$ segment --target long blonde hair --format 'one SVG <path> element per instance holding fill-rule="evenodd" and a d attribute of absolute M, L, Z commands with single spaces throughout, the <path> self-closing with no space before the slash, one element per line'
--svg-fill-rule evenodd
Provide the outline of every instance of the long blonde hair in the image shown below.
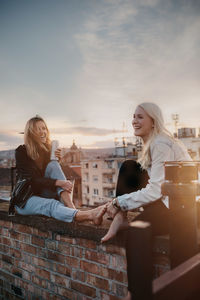
<path fill-rule="evenodd" d="M 152 130 L 149 136 L 147 141 L 143 145 L 143 149 L 138 161 L 141 165 L 143 169 L 147 169 L 150 165 L 151 163 L 150 146 L 153 141 L 157 135 L 161 134 L 166 136 L 171 139 L 175 141 L 175 139 L 171 133 L 165 128 L 163 115 L 161 110 L 157 104 L 149 102 L 145 102 L 140 104 L 137 106 L 143 108 L 146 113 L 150 116 L 153 121 L 153 125 Z"/>
<path fill-rule="evenodd" d="M 25 128 L 24 135 L 24 142 L 27 150 L 28 156 L 32 158 L 34 160 L 38 159 L 40 155 L 39 152 L 42 149 L 47 152 L 50 151 L 51 146 L 50 135 L 48 128 L 45 121 L 39 116 L 36 116 L 27 121 Z M 47 140 L 45 144 L 43 143 L 42 143 L 35 130 L 35 126 L 38 121 L 42 121 L 44 123 L 47 130 Z"/>

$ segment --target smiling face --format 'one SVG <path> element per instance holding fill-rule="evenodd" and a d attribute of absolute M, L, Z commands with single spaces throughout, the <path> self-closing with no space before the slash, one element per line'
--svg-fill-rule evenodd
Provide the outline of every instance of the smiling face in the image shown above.
<path fill-rule="evenodd" d="M 138 106 L 135 111 L 134 115 L 133 116 L 132 124 L 134 129 L 134 132 L 135 136 L 138 136 L 142 138 L 145 143 L 147 141 L 149 136 L 153 129 L 154 125 L 153 119 L 148 115 L 142 107 Z"/>
<path fill-rule="evenodd" d="M 45 143 L 47 142 L 48 132 L 48 131 L 44 122 L 42 121 L 38 121 L 35 123 L 34 130 L 36 134 L 39 138 L 41 142 L 41 143 Z"/>

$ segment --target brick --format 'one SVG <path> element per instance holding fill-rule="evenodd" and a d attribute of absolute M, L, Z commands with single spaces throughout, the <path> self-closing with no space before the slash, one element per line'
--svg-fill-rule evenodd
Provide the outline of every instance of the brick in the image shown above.
<path fill-rule="evenodd" d="M 22 262 L 24 261 L 19 261 L 19 264 L 18 264 L 21 269 L 29 272 L 35 272 L 35 266 L 34 266 L 30 263 Z"/>
<path fill-rule="evenodd" d="M 58 294 L 61 296 L 66 298 L 67 299 L 75 299 L 74 296 L 74 292 L 69 289 L 65 289 L 65 288 L 58 287 Z M 54 300 L 54 296 L 52 299 Z M 58 298 L 59 300 L 61 299 L 59 298 Z"/>
<path fill-rule="evenodd" d="M 37 252 L 37 248 L 32 245 L 26 244 L 21 243 L 20 246 L 21 250 L 25 252 L 31 253 L 32 254 L 36 254 Z"/>
<path fill-rule="evenodd" d="M 48 249 L 53 250 L 57 250 L 57 242 L 56 241 L 46 240 L 45 243 L 45 247 Z"/>
<path fill-rule="evenodd" d="M 45 279 L 50 280 L 50 272 L 42 269 L 36 268 L 35 273 L 36 275 L 40 277 Z"/>
<path fill-rule="evenodd" d="M 44 280 L 36 276 L 32 276 L 32 282 L 37 285 L 42 287 L 45 288 L 47 287 L 47 283 L 46 280 Z"/>
<path fill-rule="evenodd" d="M 54 284 L 59 285 L 69 288 L 69 279 L 68 279 L 64 276 L 60 276 L 55 274 L 51 274 L 51 282 L 56 283 Z"/>
<path fill-rule="evenodd" d="M 71 289 L 75 290 L 85 295 L 95 298 L 96 296 L 96 289 L 95 289 L 84 284 L 82 284 L 78 282 L 72 281 L 71 284 Z"/>
<path fill-rule="evenodd" d="M 13 275 L 17 276 L 21 278 L 22 278 L 22 272 L 19 268 L 13 267 L 11 271 Z"/>
<path fill-rule="evenodd" d="M 3 271 L 5 270 L 0 269 L 0 277 L 4 278 L 4 282 L 7 281 L 5 282 L 13 283 L 14 281 L 14 279 L 12 275 L 7 273 L 8 272 Z"/>
<path fill-rule="evenodd" d="M 111 258 L 111 262 L 110 264 L 111 268 L 118 269 L 118 270 L 122 270 L 126 271 L 126 258 L 118 255 L 112 255 Z"/>
<path fill-rule="evenodd" d="M 93 263 L 81 260 L 80 263 L 80 268 L 86 272 L 89 272 L 95 274 L 99 274 L 99 269 L 98 265 Z"/>
<path fill-rule="evenodd" d="M 55 261 L 60 262 L 64 264 L 65 262 L 65 256 L 61 254 L 51 251 L 47 251 L 47 255 L 48 259 Z"/>
<path fill-rule="evenodd" d="M 71 266 L 73 268 L 79 268 L 79 260 L 73 257 L 69 257 L 68 255 L 65 260 L 67 265 Z"/>
<path fill-rule="evenodd" d="M 46 248 L 42 248 L 38 247 L 37 250 L 37 256 L 43 258 L 47 259 L 48 257 L 48 250 Z"/>
<path fill-rule="evenodd" d="M 3 236 L 9 237 L 9 229 L 7 228 L 2 228 L 4 227 L 0 228 L 0 234 Z"/>
<path fill-rule="evenodd" d="M 12 228 L 12 222 L 3 220 L 0 220 L 0 227 Z"/>
<path fill-rule="evenodd" d="M 28 272 L 23 270 L 22 273 L 22 278 L 26 280 L 31 281 L 31 273 Z"/>
<path fill-rule="evenodd" d="M 116 245 L 108 244 L 106 245 L 99 245 L 99 249 L 100 251 L 102 250 L 107 253 L 116 254 L 120 255 L 124 257 L 126 256 L 126 251 L 124 247 L 120 247 Z"/>
<path fill-rule="evenodd" d="M 12 249 L 11 247 L 10 251 L 10 255 L 15 258 L 21 258 L 21 251 L 20 251 L 16 249 Z"/>
<path fill-rule="evenodd" d="M 30 234 L 26 234 L 19 232 L 16 231 L 12 229 L 10 231 L 10 238 L 15 239 L 19 241 L 21 241 L 25 243 L 30 243 L 31 239 L 31 235 Z"/>
<path fill-rule="evenodd" d="M 71 267 L 69 267 L 65 265 L 63 265 L 57 264 L 56 268 L 58 273 L 60 273 L 66 276 L 71 277 Z"/>
<path fill-rule="evenodd" d="M 72 276 L 73 280 L 79 280 L 77 281 L 85 282 L 86 274 L 85 272 L 78 270 L 73 270 L 72 272 Z"/>
<path fill-rule="evenodd" d="M 32 236 L 31 239 L 31 243 L 38 246 L 43 247 L 45 246 L 45 243 L 44 239 L 41 238 L 36 236 Z"/>
<path fill-rule="evenodd" d="M 13 228 L 15 228 L 13 229 L 19 232 L 25 233 L 32 234 L 33 230 L 33 228 L 29 226 L 20 224 L 14 224 Z"/>
<path fill-rule="evenodd" d="M 77 247 L 71 247 L 73 246 L 70 247 L 71 251 L 71 256 L 73 256 L 77 257 L 82 258 L 83 254 L 83 250 L 82 249 Z"/>
<path fill-rule="evenodd" d="M 9 272 L 10 273 L 12 268 L 12 264 L 2 261 L 1 268 L 5 271 Z"/>
<path fill-rule="evenodd" d="M 125 283 L 127 283 L 127 273 L 119 270 L 117 269 L 111 269 L 107 267 L 100 266 L 99 269 L 99 275 L 105 278 L 111 279 L 117 281 Z"/>
<path fill-rule="evenodd" d="M 108 255 L 104 253 L 92 251 L 86 250 L 85 254 L 85 258 L 89 260 L 96 261 L 96 262 L 108 265 L 109 263 L 109 255 Z"/>
<path fill-rule="evenodd" d="M 52 232 L 46 231 L 47 232 L 42 231 L 37 228 L 33 228 L 32 231 L 33 234 L 37 236 L 44 237 L 42 238 L 47 238 L 51 239 L 52 237 Z"/>
<path fill-rule="evenodd" d="M 58 251 L 62 253 L 64 255 L 70 255 L 70 246 L 68 245 L 59 243 L 58 246 Z"/>
<path fill-rule="evenodd" d="M 97 243 L 94 241 L 85 239 L 77 238 L 76 241 L 77 245 L 81 246 L 85 248 L 94 249 L 96 250 L 97 246 Z"/>
<path fill-rule="evenodd" d="M 9 264 L 13 264 L 14 261 L 13 258 L 7 255 L 4 255 L 3 253 L 2 257 L 2 261 L 3 261 Z"/>
<path fill-rule="evenodd" d="M 46 261 L 43 259 L 36 257 L 32 257 L 32 264 L 37 266 L 44 267 L 46 266 Z"/>
<path fill-rule="evenodd" d="M 75 238 L 71 238 L 67 236 L 57 234 L 55 238 L 57 241 L 64 242 L 70 244 L 74 244 L 72 245 L 76 244 L 76 239 Z"/>
<path fill-rule="evenodd" d="M 115 294 L 116 296 L 121 297 L 125 297 L 127 294 L 127 287 L 123 285 L 115 283 L 116 282 L 112 282 L 112 290 Z"/>
<path fill-rule="evenodd" d="M 6 245 L 2 245 L 4 244 L 0 245 L 0 252 L 2 252 L 8 254 L 10 253 L 10 247 L 9 247 Z"/>
<path fill-rule="evenodd" d="M 11 246 L 11 242 L 9 238 L 2 237 L 2 241 L 1 242 L 5 245 Z"/>
<path fill-rule="evenodd" d="M 105 290 L 109 290 L 109 284 L 108 280 L 98 277 L 95 276 L 90 274 L 87 274 L 87 277 L 86 282 L 92 285 L 93 286 L 97 287 L 97 288 Z"/>

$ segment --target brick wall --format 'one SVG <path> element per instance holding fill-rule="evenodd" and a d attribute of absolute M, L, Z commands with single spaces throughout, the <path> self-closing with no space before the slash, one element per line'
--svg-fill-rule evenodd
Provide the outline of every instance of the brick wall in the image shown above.
<path fill-rule="evenodd" d="M 8 217 L 6 213 L 0 213 L 0 299 L 55 299 L 75 299 L 79 300 L 100 299 L 109 300 L 120 299 L 127 294 L 127 284 L 125 250 L 123 244 L 124 235 L 117 238 L 112 243 L 104 245 L 99 244 L 100 239 L 105 232 L 105 229 L 92 226 L 76 224 L 68 224 L 48 218 L 37 216 L 21 217 L 23 216 Z M 169 269 L 169 263 L 167 254 L 167 239 L 155 243 L 155 275 L 157 276 Z M 121 246 L 118 240 L 118 238 L 121 242 Z"/>

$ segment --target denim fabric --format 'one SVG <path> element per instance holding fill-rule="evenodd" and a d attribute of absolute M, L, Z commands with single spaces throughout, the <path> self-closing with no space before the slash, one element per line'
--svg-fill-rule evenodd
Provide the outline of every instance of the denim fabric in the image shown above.
<path fill-rule="evenodd" d="M 78 210 L 66 207 L 63 203 L 62 203 L 53 198 L 53 192 L 51 195 L 51 191 L 47 190 L 44 190 L 43 195 L 41 195 L 45 197 L 34 196 L 30 197 L 27 202 L 24 208 L 20 208 L 16 206 L 15 206 L 17 213 L 24 215 L 43 215 L 67 222 L 72 222 L 74 217 Z M 66 178 L 58 162 L 56 161 L 51 161 L 47 166 L 45 173 L 45 177 L 49 178 L 62 180 L 66 180 Z M 58 196 L 63 190 L 63 189 L 58 187 L 57 190 Z M 49 198 L 46 197 L 49 196 Z"/>

